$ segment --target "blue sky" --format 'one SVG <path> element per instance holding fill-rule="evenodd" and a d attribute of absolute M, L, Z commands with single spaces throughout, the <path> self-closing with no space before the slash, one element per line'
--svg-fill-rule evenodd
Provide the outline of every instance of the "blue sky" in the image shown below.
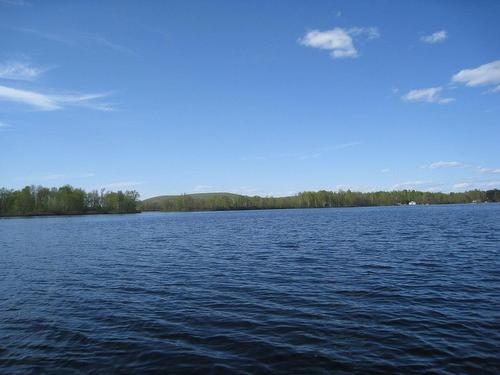
<path fill-rule="evenodd" d="M 137 189 L 142 196 L 209 191 L 226 191 L 254 195 L 284 195 L 306 190 L 349 189 L 364 191 L 411 188 L 433 191 L 455 191 L 500 187 L 500 7 L 499 1 L 198 1 L 106 1 L 62 1 L 0 0 L 0 186 L 17 188 L 30 184 L 57 186 L 68 183 L 86 188 Z"/>

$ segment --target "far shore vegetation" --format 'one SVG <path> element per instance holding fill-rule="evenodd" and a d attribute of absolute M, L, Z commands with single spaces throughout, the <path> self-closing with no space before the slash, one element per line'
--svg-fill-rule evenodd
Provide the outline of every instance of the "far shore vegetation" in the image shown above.
<path fill-rule="evenodd" d="M 100 191 L 94 190 L 89 192 L 67 185 L 57 188 L 50 188 L 38 186 L 27 186 L 20 190 L 0 189 L 0 216 L 25 216 L 48 215 L 70 215 L 116 213 L 134 213 L 138 212 L 139 195 L 136 191 L 114 192 L 102 190 Z"/>
<path fill-rule="evenodd" d="M 456 193 L 427 192 L 411 190 L 370 192 L 334 191 L 302 192 L 293 196 L 274 197 L 247 196 L 228 193 L 207 193 L 160 196 L 140 201 L 138 191 L 94 191 L 87 192 L 82 189 L 67 185 L 57 188 L 50 188 L 39 186 L 28 186 L 19 190 L 0 188 L 0 216 L 72 215 L 89 214 L 134 213 L 142 211 L 208 211 L 313 208 L 380 206 L 418 204 L 443 204 L 500 202 L 500 190 L 496 189 L 484 191 L 478 190 Z"/>
<path fill-rule="evenodd" d="M 279 197 L 271 197 L 247 196 L 228 193 L 209 193 L 162 196 L 146 199 L 141 202 L 140 208 L 145 211 L 199 211 L 232 210 L 278 209 L 299 208 L 316 208 L 373 206 L 406 205 L 410 203 L 421 204 L 446 204 L 492 202 L 500 202 L 500 189 L 484 191 L 478 190 L 456 193 L 425 192 L 410 190 L 369 192 L 333 191 L 303 192 L 293 196 Z"/>

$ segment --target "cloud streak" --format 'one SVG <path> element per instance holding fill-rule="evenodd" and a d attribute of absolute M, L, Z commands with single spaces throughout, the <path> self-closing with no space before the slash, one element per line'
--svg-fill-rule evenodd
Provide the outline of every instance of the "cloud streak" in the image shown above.
<path fill-rule="evenodd" d="M 44 70 L 28 65 L 30 64 L 14 61 L 10 61 L 0 64 L 0 79 L 15 80 L 31 81 L 36 79 Z"/>
<path fill-rule="evenodd" d="M 354 38 L 365 36 L 369 40 L 378 38 L 380 35 L 377 29 L 373 27 L 355 27 L 347 29 L 337 27 L 333 29 L 323 31 L 317 30 L 313 30 L 306 33 L 303 37 L 298 40 L 299 44 L 308 47 L 329 50 L 331 58 L 335 59 L 344 58 L 355 58 L 359 56 L 358 51 L 354 45 Z"/>
<path fill-rule="evenodd" d="M 325 152 L 341 150 L 364 144 L 358 141 L 356 142 L 351 142 L 335 145 L 330 147 L 318 148 L 313 150 L 301 152 L 293 152 L 273 154 L 268 155 L 264 156 L 256 156 L 242 157 L 241 160 L 248 161 L 264 161 L 278 159 L 305 160 L 317 158 L 322 156 Z"/>
<path fill-rule="evenodd" d="M 135 55 L 135 51 L 125 46 L 113 42 L 99 34 L 83 33 L 79 33 L 71 32 L 66 35 L 43 31 L 35 29 L 23 27 L 14 27 L 10 29 L 28 34 L 47 40 L 74 47 L 88 48 L 92 46 L 99 46 L 122 53 L 131 55 Z"/>
<path fill-rule="evenodd" d="M 416 89 L 410 91 L 401 98 L 407 102 L 422 102 L 442 104 L 447 104 L 452 102 L 456 99 L 452 98 L 445 98 L 441 96 L 442 87 L 429 87 L 431 88 Z"/>
<path fill-rule="evenodd" d="M 392 186 L 391 190 L 408 189 L 415 189 L 424 185 L 432 184 L 432 181 L 429 181 L 417 180 L 415 181 L 408 181 L 395 184 Z"/>
<path fill-rule="evenodd" d="M 30 6 L 31 4 L 30 2 L 23 0 L 0 0 L 0 4 L 4 4 L 12 6 Z"/>
<path fill-rule="evenodd" d="M 462 163 L 455 161 L 440 161 L 432 163 L 428 167 L 429 169 L 433 169 L 452 168 L 465 166 Z"/>
<path fill-rule="evenodd" d="M 500 174 L 500 168 L 490 168 L 478 167 L 479 171 L 482 173 L 487 173 Z"/>
<path fill-rule="evenodd" d="M 50 174 L 38 177 L 39 180 L 54 180 L 58 179 L 77 178 L 90 178 L 95 176 L 95 174 L 93 173 L 70 174 L 69 174 L 53 173 L 54 174 Z"/>
<path fill-rule="evenodd" d="M 443 30 L 432 33 L 432 34 L 424 36 L 423 36 L 419 39 L 423 42 L 429 44 L 443 43 L 448 37 L 447 31 Z"/>
<path fill-rule="evenodd" d="M 103 185 L 102 188 L 107 189 L 111 189 L 128 188 L 138 186 L 143 184 L 143 182 L 133 181 L 118 181 L 120 182 L 115 182 L 107 184 L 108 185 Z"/>
<path fill-rule="evenodd" d="M 69 106 L 78 106 L 103 111 L 109 111 L 114 110 L 112 106 L 106 103 L 100 103 L 97 99 L 101 99 L 110 95 L 110 93 L 84 94 L 59 94 L 55 95 L 45 94 L 33 91 L 19 89 L 0 85 L 0 100 L 13 102 L 30 106 L 38 110 L 49 111 L 59 110 Z"/>

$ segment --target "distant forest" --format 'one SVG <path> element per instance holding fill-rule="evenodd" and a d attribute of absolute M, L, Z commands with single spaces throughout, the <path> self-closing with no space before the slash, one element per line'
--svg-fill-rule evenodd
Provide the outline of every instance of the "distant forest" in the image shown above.
<path fill-rule="evenodd" d="M 303 192 L 293 196 L 281 197 L 270 197 L 248 196 L 226 193 L 189 194 L 173 196 L 161 196 L 139 201 L 139 194 L 135 191 L 115 192 L 94 190 L 89 192 L 66 185 L 58 188 L 50 188 L 38 186 L 27 186 L 20 190 L 0 188 L 0 216 L 64 215 L 70 214 L 117 213 L 135 213 L 139 210 L 150 211 L 194 211 L 239 210 L 340 207 L 405 205 L 412 201 L 418 204 L 444 204 L 482 202 L 500 202 L 500 190 L 496 189 L 485 191 L 476 190 L 460 193 L 435 193 L 410 190 L 394 191 L 387 192 L 383 191 L 366 193 L 349 191 L 334 191 Z"/>
<path fill-rule="evenodd" d="M 128 213 L 137 212 L 139 194 L 135 191 L 128 191 L 108 192 L 103 189 L 99 193 L 97 190 L 86 192 L 84 190 L 67 185 L 57 188 L 49 188 L 38 186 L 27 186 L 20 190 L 0 189 L 0 216 L 20 216 L 43 215 L 83 214 L 98 213 Z"/>
<path fill-rule="evenodd" d="M 334 191 L 303 192 L 294 196 L 282 197 L 254 197 L 225 193 L 192 194 L 173 196 L 163 196 L 147 199 L 141 202 L 140 208 L 146 211 L 150 210 L 171 211 L 197 211 L 230 210 L 274 209 L 295 208 L 312 208 L 368 206 L 405 205 L 413 201 L 419 204 L 445 204 L 483 202 L 500 202 L 500 189 L 484 191 L 476 190 L 460 193 L 435 193 L 410 190 L 394 191 L 387 192 L 383 191 L 366 193 L 349 191 Z"/>

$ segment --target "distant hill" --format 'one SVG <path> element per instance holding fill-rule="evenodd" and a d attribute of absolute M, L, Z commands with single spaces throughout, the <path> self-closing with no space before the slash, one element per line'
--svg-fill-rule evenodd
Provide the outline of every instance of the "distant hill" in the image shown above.
<path fill-rule="evenodd" d="M 212 201 L 217 200 L 234 200 L 239 198 L 243 198 L 246 196 L 231 193 L 221 192 L 212 192 L 210 193 L 199 193 L 176 195 L 165 195 L 153 197 L 146 199 L 141 201 L 141 205 L 142 209 L 147 210 L 160 210 L 172 205 L 175 202 L 181 200 L 193 200 L 197 201 L 206 200 Z"/>

